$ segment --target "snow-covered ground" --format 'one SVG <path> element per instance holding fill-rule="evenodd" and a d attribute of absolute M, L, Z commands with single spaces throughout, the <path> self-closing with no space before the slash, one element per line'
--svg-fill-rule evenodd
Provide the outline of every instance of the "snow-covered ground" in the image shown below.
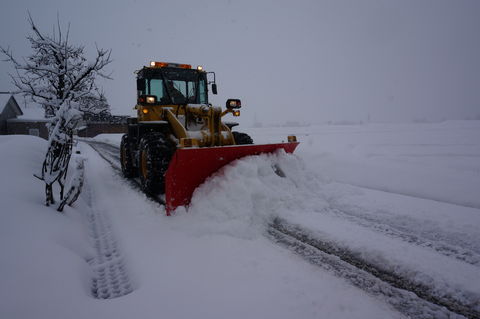
<path fill-rule="evenodd" d="M 422 287 L 437 299 L 449 299 L 480 312 L 480 120 L 439 123 L 407 124 L 323 125 L 294 128 L 267 128 L 245 129 L 257 143 L 277 142 L 294 133 L 301 143 L 295 155 L 277 154 L 246 158 L 227 166 L 197 189 L 188 212 L 180 207 L 172 218 L 164 216 L 164 208 L 133 188 L 86 144 L 81 142 L 77 147 L 86 158 L 86 184 L 80 200 L 62 214 L 43 206 L 43 186 L 31 175 L 39 170 L 46 143 L 38 138 L 23 136 L 0 136 L 1 209 L 0 218 L 0 317 L 4 318 L 156 318 L 160 317 L 185 318 L 402 318 L 406 313 L 399 313 L 389 298 L 370 289 L 362 289 L 329 268 L 312 264 L 269 238 L 267 229 L 275 217 L 308 231 L 310 235 L 347 252 L 357 259 Z M 104 135 L 94 139 L 118 145 L 119 135 Z M 100 289 L 99 297 L 112 299 L 94 299 L 92 289 Z M 275 174 L 273 165 L 281 168 L 286 177 Z"/>

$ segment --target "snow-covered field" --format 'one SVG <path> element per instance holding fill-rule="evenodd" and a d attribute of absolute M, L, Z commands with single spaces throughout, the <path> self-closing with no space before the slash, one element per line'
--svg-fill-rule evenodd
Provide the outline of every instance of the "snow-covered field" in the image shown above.
<path fill-rule="evenodd" d="M 0 318 L 7 318 L 193 318 L 403 318 L 408 314 L 436 318 L 446 316 L 446 309 L 399 312 L 398 302 L 374 289 L 357 285 L 347 273 L 334 271 L 331 265 L 311 263 L 270 237 L 267 230 L 275 218 L 308 231 L 309 235 L 346 252 L 356 259 L 417 285 L 439 300 L 450 300 L 478 313 L 480 309 L 480 127 L 480 121 L 449 121 L 441 123 L 404 124 L 329 125 L 245 129 L 257 143 L 277 142 L 294 133 L 301 143 L 295 155 L 277 154 L 246 158 L 227 166 L 197 189 L 188 212 L 180 208 L 173 217 L 164 217 L 164 208 L 148 198 L 128 183 L 86 143 L 80 142 L 77 147 L 86 158 L 86 184 L 80 200 L 62 214 L 43 206 L 43 185 L 31 175 L 39 171 L 46 142 L 27 136 L 0 136 L 1 207 L 0 220 Z M 120 135 L 104 135 L 94 139 L 118 145 Z M 279 166 L 286 176 L 282 178 L 273 171 L 272 165 Z M 94 299 L 92 289 L 99 297 L 108 299 Z"/>

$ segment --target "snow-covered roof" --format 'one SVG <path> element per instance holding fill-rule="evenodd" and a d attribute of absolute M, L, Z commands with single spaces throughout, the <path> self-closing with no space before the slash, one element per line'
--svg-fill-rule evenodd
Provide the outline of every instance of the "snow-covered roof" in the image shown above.
<path fill-rule="evenodd" d="M 18 116 L 18 119 L 25 120 L 45 120 L 44 112 L 42 108 L 40 106 L 32 104 L 26 104 L 28 105 L 23 105 L 22 104 L 21 109 L 24 115 Z"/>

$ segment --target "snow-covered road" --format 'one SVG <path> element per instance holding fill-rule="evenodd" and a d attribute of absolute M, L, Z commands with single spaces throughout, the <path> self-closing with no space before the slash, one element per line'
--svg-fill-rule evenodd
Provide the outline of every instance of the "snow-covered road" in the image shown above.
<path fill-rule="evenodd" d="M 142 304 L 151 302 L 153 297 L 160 308 L 168 307 L 167 311 L 175 317 L 241 317 L 249 316 L 266 318 L 321 317 L 326 314 L 336 317 L 354 317 L 361 313 L 361 317 L 402 317 L 387 306 L 340 280 L 334 275 L 312 266 L 271 242 L 265 235 L 265 225 L 261 221 L 257 226 L 236 221 L 234 216 L 229 222 L 223 214 L 211 218 L 208 213 L 196 215 L 191 211 L 187 213 L 178 211 L 174 218 L 164 216 L 164 207 L 148 198 L 138 190 L 123 182 L 118 170 L 107 169 L 109 164 L 105 163 L 101 166 L 89 167 L 92 190 L 99 198 L 116 192 L 115 201 L 102 201 L 103 212 L 114 212 L 112 223 L 131 258 L 129 265 L 138 282 L 131 298 L 142 295 Z M 99 157 L 93 151 L 81 145 L 89 158 Z M 96 149 L 101 150 L 101 146 L 97 144 Z M 185 301 L 187 307 L 181 307 Z M 369 303 L 371 308 L 364 308 Z M 177 306 L 171 309 L 172 303 Z"/>
<path fill-rule="evenodd" d="M 87 144 L 81 142 L 77 147 L 88 160 L 86 189 L 80 201 L 60 215 L 42 205 L 41 183 L 31 184 L 31 178 L 42 152 L 42 144 L 32 137 L 1 137 L 2 174 L 15 174 L 14 187 L 2 186 L 2 199 L 8 209 L 0 213 L 2 261 L 0 267 L 3 285 L 0 289 L 0 315 L 10 318 L 36 317 L 41 318 L 129 317 L 270 318 L 430 318 L 480 318 L 480 203 L 477 191 L 480 187 L 480 121 L 429 124 L 382 124 L 250 129 L 250 133 L 258 143 L 277 142 L 289 134 L 296 134 L 302 143 L 295 155 L 277 154 L 245 158 L 226 167 L 197 189 L 188 211 L 178 208 L 173 217 L 164 217 L 164 207 L 143 194 Z M 113 293 L 108 301 L 93 299 L 91 282 L 100 275 L 92 265 L 93 259 L 115 254 L 112 281 L 103 280 Z M 114 161 L 119 136 L 100 136 L 95 141 L 111 143 L 113 147 L 106 146 L 104 156 Z M 94 238 L 102 238 L 103 244 L 96 246 L 92 237 L 92 218 L 101 222 Z M 282 178 L 272 170 L 277 164 L 287 176 Z M 36 263 L 28 267 L 27 258 L 35 258 Z M 52 270 L 56 279 L 44 280 Z M 34 219 L 36 232 L 30 231 Z M 21 196 L 14 188 L 24 189 Z"/>

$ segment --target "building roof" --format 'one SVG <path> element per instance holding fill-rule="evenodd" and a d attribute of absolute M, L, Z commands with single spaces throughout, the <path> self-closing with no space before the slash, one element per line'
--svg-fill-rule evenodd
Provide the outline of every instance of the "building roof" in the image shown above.
<path fill-rule="evenodd" d="M 8 106 L 15 114 L 17 116 L 23 115 L 23 113 L 14 96 L 9 94 L 0 94 L 0 113 L 3 113 L 4 109 Z"/>
<path fill-rule="evenodd" d="M 0 113 L 2 112 L 8 101 L 11 95 L 7 94 L 0 94 Z"/>
<path fill-rule="evenodd" d="M 23 115 L 17 117 L 20 119 L 25 120 L 46 120 L 44 114 L 44 110 L 38 105 L 32 104 L 28 104 L 24 106 L 21 106 L 21 108 Z"/>
<path fill-rule="evenodd" d="M 39 121 L 44 121 L 45 119 L 44 112 L 42 108 L 37 104 L 30 103 L 28 104 L 23 100 L 24 103 L 20 106 L 17 100 L 13 95 L 9 94 L 0 94 L 0 115 L 4 111 L 9 103 L 10 113 L 11 114 L 12 110 L 16 117 L 10 118 L 10 120 L 16 119 L 26 121 L 32 121 L 30 120 Z"/>

